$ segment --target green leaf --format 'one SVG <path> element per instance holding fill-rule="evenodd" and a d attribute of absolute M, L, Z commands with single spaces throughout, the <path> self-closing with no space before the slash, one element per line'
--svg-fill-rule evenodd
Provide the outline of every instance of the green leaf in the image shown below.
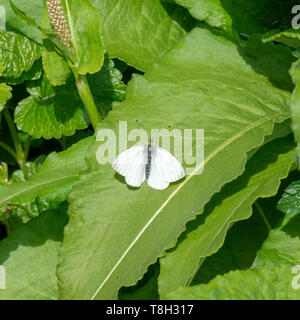
<path fill-rule="evenodd" d="M 159 0 L 151 0 L 147 1 L 139 0 L 130 0 L 126 1 L 118 0 L 93 0 L 88 1 L 95 6 L 99 11 L 101 16 L 101 29 L 97 29 L 99 37 L 99 30 L 102 30 L 105 45 L 108 51 L 110 57 L 117 57 L 123 60 L 141 70 L 145 70 L 154 60 L 158 60 L 180 40 L 185 33 L 184 29 L 175 21 L 171 18 L 163 7 Z M 8 14 L 7 24 L 20 31 L 41 43 L 42 43 L 42 37 L 37 27 L 33 28 L 25 24 L 23 20 L 17 17 L 10 7 L 8 0 L 0 0 L 6 7 Z M 38 25 L 42 15 L 43 6 L 40 0 L 30 0 L 25 2 L 24 0 L 14 0 L 15 5 L 29 15 L 34 17 Z M 90 22 L 84 18 L 85 24 Z M 91 30 L 95 30 L 95 26 L 92 26 Z M 38 1 L 38 6 L 34 3 Z"/>
<path fill-rule="evenodd" d="M 101 69 L 104 59 L 105 48 L 104 47 L 102 38 L 100 21 L 101 17 L 97 9 L 87 0 L 63 0 L 61 4 L 65 7 L 66 18 L 68 22 L 71 36 L 71 42 L 73 51 L 75 58 L 75 68 L 79 74 L 95 73 Z"/>
<path fill-rule="evenodd" d="M 293 157 L 296 155 L 295 146 L 286 138 L 273 141 L 262 148 L 248 161 L 245 171 L 241 177 L 227 185 L 212 199 L 204 211 L 203 216 L 199 216 L 192 226 L 182 235 L 181 240 L 175 249 L 168 253 L 165 257 L 161 259 L 161 270 L 159 278 L 159 287 L 160 297 L 163 298 L 169 293 L 181 286 L 187 286 L 190 282 L 206 257 L 218 251 L 223 244 L 228 230 L 235 222 L 249 218 L 252 213 L 252 205 L 259 197 L 268 197 L 276 194 L 280 184 L 280 180 L 287 176 L 294 161 Z"/>
<path fill-rule="evenodd" d="M 268 0 L 245 0 L 241 1 L 231 0 L 174 0 L 179 4 L 189 9 L 190 13 L 194 18 L 205 21 L 211 26 L 220 28 L 224 30 L 228 30 L 232 27 L 236 29 L 238 32 L 250 35 L 256 33 L 262 33 L 275 28 L 287 28 L 291 23 L 293 16 L 291 12 L 292 6 L 298 3 L 295 1 Z"/>
<path fill-rule="evenodd" d="M 292 50 L 284 45 L 276 45 L 272 43 L 266 43 L 265 45 L 261 45 L 261 35 L 255 35 L 250 37 L 247 43 L 245 52 L 242 49 L 244 59 L 248 62 L 257 73 L 261 73 L 268 77 L 270 82 L 275 86 L 286 90 L 291 91 L 294 89 L 294 85 L 291 80 L 291 76 L 288 69 L 289 69 L 291 65 L 296 59 L 296 58 L 292 56 Z M 257 53 L 258 47 L 260 51 L 259 54 Z M 268 59 L 271 55 L 272 59 Z"/>
<path fill-rule="evenodd" d="M 265 34 L 263 37 L 263 41 L 266 42 L 274 41 L 278 42 L 283 43 L 294 48 L 299 48 L 300 46 L 300 30 L 290 29 L 284 31 L 274 30 L 269 33 Z"/>
<path fill-rule="evenodd" d="M 176 3 L 185 7 L 189 10 L 191 15 L 196 19 L 205 21 L 212 26 L 217 27 L 224 29 L 231 27 L 232 23 L 231 17 L 226 11 L 223 6 L 221 0 L 213 0 L 207 1 L 203 0 L 197 1 L 199 0 L 176 0 Z"/>
<path fill-rule="evenodd" d="M 244 271 L 234 271 L 229 273 L 224 276 L 218 276 L 206 285 L 202 285 L 186 288 L 181 288 L 167 295 L 167 299 L 236 299 L 267 300 L 300 300 L 300 291 L 293 287 L 293 283 L 296 279 L 294 269 L 299 265 L 300 255 L 299 247 L 300 245 L 300 234 L 299 230 L 300 220 L 300 215 L 295 215 L 288 223 L 283 225 L 277 229 L 271 231 L 258 254 L 254 263 L 250 270 Z"/>
<path fill-rule="evenodd" d="M 276 139 L 285 137 L 290 134 L 292 133 L 291 124 L 291 120 L 289 117 L 288 119 L 280 123 L 276 123 L 274 126 L 272 134 L 265 137 L 264 141 L 264 145 Z M 259 147 L 252 149 L 248 154 L 248 159 L 252 159 L 251 158 L 256 152 L 258 150 L 262 147 L 260 145 Z"/>
<path fill-rule="evenodd" d="M 36 174 L 32 176 L 25 182 L 19 182 L 8 185 L 0 185 L 0 208 L 8 204 L 23 204 L 33 201 L 38 195 L 49 201 L 54 200 L 64 201 L 71 189 L 73 184 L 78 180 L 78 172 L 85 167 L 84 160 L 86 151 L 92 139 L 91 137 L 82 140 L 65 151 L 58 153 L 51 153 L 47 158 Z"/>
<path fill-rule="evenodd" d="M 283 212 L 287 214 L 292 214 L 292 215 L 300 213 L 300 180 L 294 182 L 286 189 L 279 202 L 277 208 Z"/>
<path fill-rule="evenodd" d="M 298 143 L 299 155 L 300 157 L 300 89 L 299 85 L 300 77 L 300 58 L 298 61 L 294 63 L 291 69 L 291 73 L 294 81 L 296 85 L 292 95 L 291 105 L 292 119 L 292 128 L 294 133 L 295 139 Z"/>
<path fill-rule="evenodd" d="M 120 287 L 134 285 L 152 263 L 169 248 L 174 246 L 179 235 L 184 229 L 186 223 L 202 210 L 213 194 L 219 191 L 224 184 L 234 179 L 243 172 L 247 158 L 246 153 L 262 144 L 265 136 L 272 134 L 274 122 L 283 122 L 289 115 L 290 93 L 273 86 L 261 67 L 259 75 L 244 59 L 247 54 L 247 48 L 239 48 L 232 42 L 203 29 L 194 29 L 172 50 L 166 54 L 159 64 L 154 64 L 144 76 L 135 76 L 129 85 L 125 102 L 120 104 L 115 104 L 108 116 L 101 124 L 101 129 L 112 128 L 118 138 L 119 121 L 127 121 L 128 130 L 139 128 L 136 119 L 146 128 L 167 129 L 171 124 L 173 129 L 205 129 L 205 150 L 204 171 L 199 175 L 203 166 L 202 162 L 194 166 L 183 163 L 186 169 L 191 169 L 186 179 L 170 186 L 165 191 L 157 191 L 145 185 L 138 189 L 127 188 L 123 178 L 116 176 L 110 164 L 99 165 L 96 160 L 96 153 L 102 142 L 97 142 L 91 146 L 87 156 L 88 169 L 81 175 L 80 181 L 73 189 L 70 199 L 70 222 L 66 228 L 59 269 L 61 295 L 62 299 L 104 299 L 115 298 Z M 257 46 L 256 60 L 259 64 L 261 46 Z M 193 152 L 195 152 L 195 136 L 193 142 Z"/>
<path fill-rule="evenodd" d="M 7 29 L 20 31 L 23 34 L 41 44 L 42 44 L 41 36 L 40 31 L 36 28 L 30 25 L 23 20 L 18 17 L 12 8 L 9 0 L 0 0 L 0 5 L 5 8 L 6 16 L 6 21 Z M 43 1 L 39 0 L 13 0 L 13 3 L 19 8 L 35 20 L 38 25 L 39 23 L 43 6 Z"/>
<path fill-rule="evenodd" d="M 19 130 L 21 130 L 37 138 L 42 137 L 46 139 L 50 139 L 53 137 L 57 139 L 61 138 L 62 135 L 69 136 L 74 134 L 76 130 L 84 129 L 88 127 L 88 123 L 80 97 L 76 92 L 74 80 L 70 79 L 66 85 L 61 87 L 53 87 L 48 81 L 44 75 L 38 85 L 35 89 L 31 89 L 30 92 L 36 91 L 36 95 L 32 95 L 26 98 L 19 103 L 15 111 L 15 121 Z M 37 85 L 34 81 L 33 86 Z"/>
<path fill-rule="evenodd" d="M 35 175 L 43 163 L 45 161 L 46 157 L 45 155 L 40 155 L 42 156 L 37 157 L 34 161 L 25 163 L 20 170 L 17 170 L 12 173 L 11 177 L 11 181 L 14 182 L 24 182 L 28 180 L 31 176 Z"/>
<path fill-rule="evenodd" d="M 18 85 L 23 83 L 27 80 L 39 80 L 42 74 L 42 63 L 41 59 L 39 59 L 35 61 L 31 69 L 28 71 L 23 72 L 18 78 L 6 77 L 5 78 L 1 77 L 0 80 L 1 81 L 5 81 L 7 84 L 12 85 Z"/>
<path fill-rule="evenodd" d="M 252 269 L 258 270 L 262 270 L 269 269 L 270 271 L 274 268 L 278 268 L 279 267 L 286 270 L 288 274 L 291 273 L 292 269 L 295 265 L 299 264 L 300 258 L 300 253 L 299 249 L 300 241 L 300 215 L 295 215 L 292 219 L 288 220 L 283 220 L 283 224 L 278 228 L 270 231 L 269 235 L 258 254 L 254 263 Z M 300 295 L 300 291 L 298 294 Z"/>
<path fill-rule="evenodd" d="M 189 32 L 193 29 L 199 25 L 199 22 L 190 15 L 189 11 L 185 8 L 176 4 L 173 0 L 172 4 L 171 2 L 167 3 L 168 2 L 161 1 L 161 3 L 170 17 L 175 21 L 187 32 Z"/>
<path fill-rule="evenodd" d="M 56 52 L 55 48 L 50 41 L 45 40 L 44 45 L 41 50 L 42 57 L 43 61 L 43 68 L 46 74 L 48 79 L 52 85 L 57 86 L 64 85 L 71 76 L 71 70 L 68 65 L 64 58 Z"/>
<path fill-rule="evenodd" d="M 0 83 L 0 112 L 2 111 L 6 103 L 6 101 L 10 100 L 12 97 L 11 91 L 11 87 L 8 86 L 4 83 Z"/>
<path fill-rule="evenodd" d="M 8 167 L 6 163 L 2 162 L 0 162 L 0 183 L 7 183 L 8 181 Z"/>
<path fill-rule="evenodd" d="M 292 127 L 294 134 L 296 142 L 297 140 L 298 146 L 298 157 L 300 157 L 300 59 L 298 59 L 292 66 L 290 72 L 292 76 L 294 82 L 296 86 L 293 92 L 292 96 L 291 105 L 291 109 Z"/>
<path fill-rule="evenodd" d="M 15 226 L 19 225 L 21 223 L 26 223 L 35 217 L 47 210 L 54 209 L 58 209 L 61 204 L 62 199 L 57 199 L 49 201 L 46 198 L 37 196 L 35 199 L 29 202 L 16 205 L 8 205 L 0 210 L 0 216 L 2 221 L 4 221 L 6 226 L 9 226 L 9 231 L 14 230 Z M 28 162 L 19 170 L 14 171 L 10 179 L 9 183 L 22 182 L 28 181 L 31 177 L 35 175 L 46 159 L 46 155 L 41 155 L 32 162 Z"/>
<path fill-rule="evenodd" d="M 58 34 L 52 30 L 52 26 L 50 24 L 50 28 L 43 28 L 43 26 L 39 25 L 32 17 L 28 16 L 25 12 L 15 5 L 13 1 L 9 0 L 12 8 L 14 12 L 18 17 L 19 18 L 24 21 L 29 25 L 35 28 L 40 31 L 42 35 L 47 37 L 47 40 L 51 41 L 53 45 L 57 48 L 60 53 L 62 54 L 72 63 L 74 62 L 73 55 L 72 53 L 63 42 L 61 36 L 65 37 L 65 35 Z M 56 10 L 61 10 L 61 8 L 56 8 Z"/>
<path fill-rule="evenodd" d="M 11 230 L 20 223 L 25 223 L 29 221 L 43 212 L 47 210 L 54 209 L 58 209 L 62 201 L 48 201 L 41 197 L 37 197 L 32 201 L 28 203 L 24 203 L 21 205 L 9 205 L 1 209 L 3 218 L 7 221 L 9 226 Z M 28 162 L 19 170 L 14 171 L 10 179 L 10 183 L 19 182 L 23 182 L 27 181 L 30 177 L 36 174 L 38 170 L 46 159 L 46 155 L 41 155 L 32 162 Z"/>
<path fill-rule="evenodd" d="M 195 285 L 208 283 L 218 275 L 223 275 L 234 270 L 246 270 L 251 267 L 257 255 L 258 251 L 267 237 L 269 232 L 269 230 L 258 209 L 257 205 L 258 201 L 253 205 L 253 212 L 251 218 L 234 223 L 229 229 L 222 247 L 215 253 L 205 258 L 196 274 L 195 275 L 190 285 Z M 274 209 L 273 207 L 269 208 L 268 212 L 263 211 L 269 222 L 269 216 L 280 218 L 282 217 Z M 263 205 L 267 202 L 266 199 L 260 199 L 259 204 L 260 209 L 263 210 Z M 195 227 L 199 226 L 196 222 L 199 218 L 195 222 Z M 190 229 L 189 224 L 186 229 Z M 201 219 L 205 219 L 203 215 Z"/>
<path fill-rule="evenodd" d="M 42 214 L 38 217 L 26 224 L 20 225 L 5 239 L 0 242 L 0 264 L 5 268 L 6 280 L 6 290 L 0 290 L 0 300 L 54 300 L 58 299 L 58 289 L 56 275 L 56 266 L 58 262 L 58 252 L 63 236 L 63 230 L 67 220 L 66 208 L 61 210 L 51 211 Z"/>
<path fill-rule="evenodd" d="M 126 94 L 126 85 L 122 81 L 122 74 L 119 70 L 114 67 L 114 62 L 106 57 L 103 66 L 100 71 L 92 75 L 88 75 L 88 82 L 90 86 L 96 104 L 100 110 L 105 110 L 106 114 L 110 111 L 111 107 L 113 101 L 124 101 Z"/>
<path fill-rule="evenodd" d="M 0 29 L 0 62 L 5 68 L 3 72 L 2 71 L 2 76 L 7 77 L 11 77 L 16 78 L 20 77 L 22 73 L 30 70 L 33 64 L 36 60 L 40 58 L 40 51 L 39 46 L 32 41 L 23 36 L 22 35 Z"/>
<path fill-rule="evenodd" d="M 56 86 L 65 84 L 71 75 L 72 72 L 64 56 L 58 53 L 56 48 L 54 44 L 43 34 L 43 46 L 41 50 L 43 64 L 43 68 L 46 74 L 47 78 L 51 83 L 52 85 Z M 41 22 L 41 27 L 50 31 L 52 27 L 46 3 L 45 3 L 42 15 Z"/>
<path fill-rule="evenodd" d="M 159 0 L 151 0 L 147 1 L 141 0 L 91 0 L 90 2 L 98 9 L 101 15 L 102 30 L 105 44 L 110 57 L 116 57 L 135 67 L 140 70 L 144 71 L 153 61 L 157 61 L 181 39 L 185 32 L 179 24 L 171 19 L 161 4 Z"/>
<path fill-rule="evenodd" d="M 157 284 L 157 280 L 159 273 L 159 264 L 157 263 L 152 265 L 144 276 L 135 286 L 131 287 L 125 287 L 120 290 L 118 298 L 120 300 L 159 300 Z"/>
<path fill-rule="evenodd" d="M 53 87 L 44 74 L 40 81 L 28 82 L 27 89 L 31 96 L 21 101 L 18 105 L 15 112 L 15 121 L 19 129 L 37 138 L 42 137 L 46 139 L 55 138 L 61 138 L 62 135 L 69 136 L 73 135 L 76 130 L 88 128 L 88 120 L 81 99 L 77 93 L 73 78 L 69 79 L 65 86 Z M 88 76 L 88 81 L 97 106 L 100 110 L 104 110 L 107 114 L 111 108 L 112 101 L 121 101 L 125 98 L 126 92 L 126 85 L 121 81 L 122 75 L 114 66 L 114 62 L 106 58 L 103 66 L 99 72 Z"/>
<path fill-rule="evenodd" d="M 233 271 L 223 276 L 218 276 L 207 285 L 201 285 L 185 288 L 181 288 L 172 293 L 168 294 L 167 299 L 182 300 L 299 300 L 300 296 L 299 292 L 291 287 L 293 276 L 290 271 L 287 274 L 285 270 L 278 268 L 277 269 L 257 271 L 253 270 L 241 271 Z"/>

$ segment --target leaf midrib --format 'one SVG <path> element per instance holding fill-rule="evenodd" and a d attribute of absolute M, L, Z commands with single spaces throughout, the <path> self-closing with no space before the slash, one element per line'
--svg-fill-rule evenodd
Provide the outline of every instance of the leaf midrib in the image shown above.
<path fill-rule="evenodd" d="M 204 161 L 204 162 L 194 169 L 190 176 L 181 183 L 171 194 L 158 210 L 154 214 L 150 220 L 144 226 L 136 237 L 131 243 L 117 262 L 100 285 L 96 291 L 89 300 L 94 300 L 97 295 L 102 288 L 108 280 L 124 259 L 128 253 L 139 239 L 145 231 L 151 224 L 159 214 L 167 205 L 173 198 L 183 187 L 187 183 L 194 177 L 196 173 L 220 152 L 223 150 L 234 141 L 241 137 L 242 135 L 265 122 L 278 118 L 282 118 L 284 119 L 290 115 L 286 113 L 280 113 L 265 118 L 253 123 L 253 124 L 243 130 L 239 132 L 229 139 L 224 142 L 209 155 Z"/>

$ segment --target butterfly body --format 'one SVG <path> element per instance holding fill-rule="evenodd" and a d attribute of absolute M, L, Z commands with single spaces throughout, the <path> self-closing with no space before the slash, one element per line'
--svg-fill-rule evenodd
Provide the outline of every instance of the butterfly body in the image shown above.
<path fill-rule="evenodd" d="M 147 181 L 150 175 L 151 165 L 152 154 L 151 156 L 151 153 L 152 151 L 151 142 L 148 144 L 147 153 L 147 161 L 145 175 L 146 175 L 146 179 Z"/>
<path fill-rule="evenodd" d="M 146 145 L 136 145 L 123 152 L 113 161 L 112 166 L 118 173 L 125 177 L 125 180 L 128 185 L 135 187 L 140 187 L 143 182 L 147 181 L 148 185 L 153 188 L 158 190 L 162 190 L 167 188 L 171 182 L 174 182 L 184 177 L 185 173 L 181 163 L 172 155 L 166 150 L 155 145 L 151 141 Z"/>

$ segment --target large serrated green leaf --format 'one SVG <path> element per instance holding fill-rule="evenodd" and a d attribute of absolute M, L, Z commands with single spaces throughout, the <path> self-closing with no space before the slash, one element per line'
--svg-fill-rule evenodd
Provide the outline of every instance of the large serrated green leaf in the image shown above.
<path fill-rule="evenodd" d="M 0 300 L 54 300 L 58 299 L 58 290 L 56 274 L 56 266 L 58 262 L 58 250 L 63 237 L 63 229 L 67 221 L 66 208 L 54 211 L 50 211 L 43 213 L 38 217 L 26 224 L 20 225 L 5 239 L 0 242 L 0 255 L 1 275 L 5 269 L 5 289 L 0 289 Z"/>
<path fill-rule="evenodd" d="M 46 139 L 55 138 L 61 138 L 62 135 L 69 136 L 73 135 L 76 130 L 88 128 L 88 120 L 82 103 L 76 91 L 76 87 L 73 78 L 69 79 L 65 86 L 53 87 L 44 74 L 40 81 L 35 81 L 28 84 L 27 88 L 31 96 L 21 101 L 18 105 L 15 112 L 15 121 L 19 129 L 37 138 L 42 137 Z M 105 110 L 105 114 L 109 112 L 113 101 L 121 101 L 125 98 L 126 92 L 126 85 L 121 81 L 122 75 L 114 66 L 114 62 L 106 58 L 103 66 L 99 72 L 88 75 L 88 81 L 97 106 L 101 110 Z"/>
<path fill-rule="evenodd" d="M 27 203 L 33 201 L 38 195 L 50 201 L 60 199 L 58 200 L 63 201 L 71 190 L 72 186 L 78 179 L 80 170 L 84 168 L 84 159 L 86 151 L 91 142 L 92 138 L 90 137 L 82 140 L 65 151 L 57 154 L 56 152 L 50 154 L 36 174 L 31 177 L 25 182 L 18 182 L 7 185 L 0 185 L 0 207 L 2 207 L 9 203 L 18 204 Z"/>
<path fill-rule="evenodd" d="M 10 87 L 3 83 L 0 83 L 0 112 L 2 111 L 4 107 L 7 100 L 11 99 L 12 95 L 11 94 L 11 87 Z"/>
<path fill-rule="evenodd" d="M 185 232 L 176 248 L 161 259 L 161 270 L 159 278 L 159 291 L 162 298 L 179 287 L 188 285 L 207 256 L 209 256 L 216 252 L 223 245 L 226 234 L 228 230 L 235 222 L 249 218 L 252 213 L 252 205 L 259 197 L 268 197 L 276 194 L 280 184 L 280 180 L 286 177 L 290 169 L 293 164 L 296 153 L 295 146 L 289 139 L 279 139 L 268 144 L 259 150 L 251 159 L 247 164 L 246 169 L 242 176 L 224 187 L 219 194 L 214 197 L 209 204 L 208 212 L 204 211 L 205 218 L 198 216 L 198 227 L 196 222 L 193 223 L 193 228 Z"/>
<path fill-rule="evenodd" d="M 74 134 L 76 130 L 84 129 L 88 127 L 88 123 L 87 118 L 84 113 L 84 109 L 79 96 L 76 92 L 74 81 L 70 80 L 64 87 L 53 87 L 46 79 L 44 75 L 41 80 L 37 85 L 37 95 L 32 95 L 19 102 L 19 103 L 16 109 L 14 118 L 17 125 L 18 129 L 23 131 L 37 138 L 42 137 L 46 139 L 50 139 L 53 137 L 57 139 L 61 138 L 62 135 L 69 136 Z"/>
<path fill-rule="evenodd" d="M 182 27 L 176 22 L 171 19 L 161 4 L 159 0 L 129 0 L 125 1 L 121 0 L 90 0 L 99 11 L 102 18 L 102 28 L 105 45 L 108 51 L 110 57 L 116 57 L 139 69 L 144 71 L 153 61 L 159 60 L 168 50 L 172 48 L 185 33 Z"/>
<path fill-rule="evenodd" d="M 33 64 L 40 56 L 40 49 L 38 45 L 32 41 L 23 36 L 22 35 L 0 29 L 0 64 L 4 66 L 5 70 L 1 73 L 3 77 L 18 78 L 24 72 L 30 70 Z"/>
<path fill-rule="evenodd" d="M 128 188 L 122 179 L 116 175 L 110 164 L 100 166 L 96 160 L 96 152 L 101 142 L 94 143 L 87 155 L 88 169 L 81 176 L 80 182 L 74 187 L 70 199 L 70 222 L 66 228 L 58 273 L 60 278 L 61 298 L 66 299 L 102 299 L 115 298 L 120 287 L 133 285 L 167 248 L 174 246 L 187 221 L 193 218 L 222 186 L 242 173 L 247 159 L 246 153 L 264 142 L 264 137 L 272 133 L 274 122 L 280 122 L 289 117 L 290 93 L 272 86 L 262 67 L 257 74 L 248 62 L 247 49 L 238 47 L 232 42 L 203 29 L 195 29 L 187 36 L 157 64 L 153 65 L 144 76 L 135 76 L 128 87 L 126 103 L 116 104 L 113 110 L 101 124 L 101 129 L 110 128 L 118 135 L 119 121 L 127 121 L 128 130 L 140 128 L 135 119 L 140 121 L 145 128 L 165 129 L 170 125 L 174 128 L 183 129 L 205 129 L 205 151 L 204 170 L 199 176 L 203 163 L 194 167 L 192 173 L 183 181 L 171 185 L 165 191 L 157 191 L 145 185 L 138 189 Z M 259 64 L 260 58 L 260 45 L 255 52 L 249 51 L 256 57 L 255 62 Z M 276 77 L 276 68 L 272 77 Z"/>
<path fill-rule="evenodd" d="M 0 81 L 5 81 L 7 84 L 12 85 L 18 85 L 23 83 L 28 80 L 37 80 L 41 78 L 42 74 L 42 62 L 40 58 L 39 60 L 35 61 L 35 62 L 30 70 L 28 71 L 23 72 L 18 78 L 8 77 L 2 77 L 1 76 Z"/>

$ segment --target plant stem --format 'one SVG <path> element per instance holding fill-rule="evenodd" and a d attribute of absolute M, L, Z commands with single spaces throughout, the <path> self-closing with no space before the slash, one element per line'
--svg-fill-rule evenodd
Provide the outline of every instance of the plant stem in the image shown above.
<path fill-rule="evenodd" d="M 20 139 L 19 141 L 18 133 L 15 127 L 14 123 L 8 110 L 6 109 L 8 108 L 4 108 L 3 113 L 8 125 L 12 138 L 15 147 L 16 153 L 16 159 L 20 167 L 22 167 L 25 163 L 26 162 L 25 157 L 21 143 Z"/>
<path fill-rule="evenodd" d="M 24 159 L 26 163 L 29 154 L 30 146 L 31 136 L 28 136 L 26 142 L 25 141 L 24 155 Z"/>
<path fill-rule="evenodd" d="M 82 101 L 87 111 L 93 126 L 93 127 L 95 131 L 97 127 L 100 122 L 101 118 L 90 89 L 86 76 L 78 74 L 77 73 L 77 72 L 73 70 L 79 95 L 80 95 Z"/>
<path fill-rule="evenodd" d="M 261 216 L 267 227 L 270 232 L 272 229 L 272 228 L 265 215 L 262 209 L 258 203 L 258 201 L 256 201 L 255 204 L 256 207 Z"/>
<path fill-rule="evenodd" d="M 15 160 L 17 160 L 17 156 L 15 151 L 9 146 L 3 142 L 1 140 L 0 142 L 0 147 L 2 147 L 4 149 L 13 156 Z"/>
<path fill-rule="evenodd" d="M 62 138 L 57 141 L 59 142 L 61 146 L 63 151 L 67 149 L 66 144 L 67 140 L 66 142 L 66 136 L 62 136 Z"/>

